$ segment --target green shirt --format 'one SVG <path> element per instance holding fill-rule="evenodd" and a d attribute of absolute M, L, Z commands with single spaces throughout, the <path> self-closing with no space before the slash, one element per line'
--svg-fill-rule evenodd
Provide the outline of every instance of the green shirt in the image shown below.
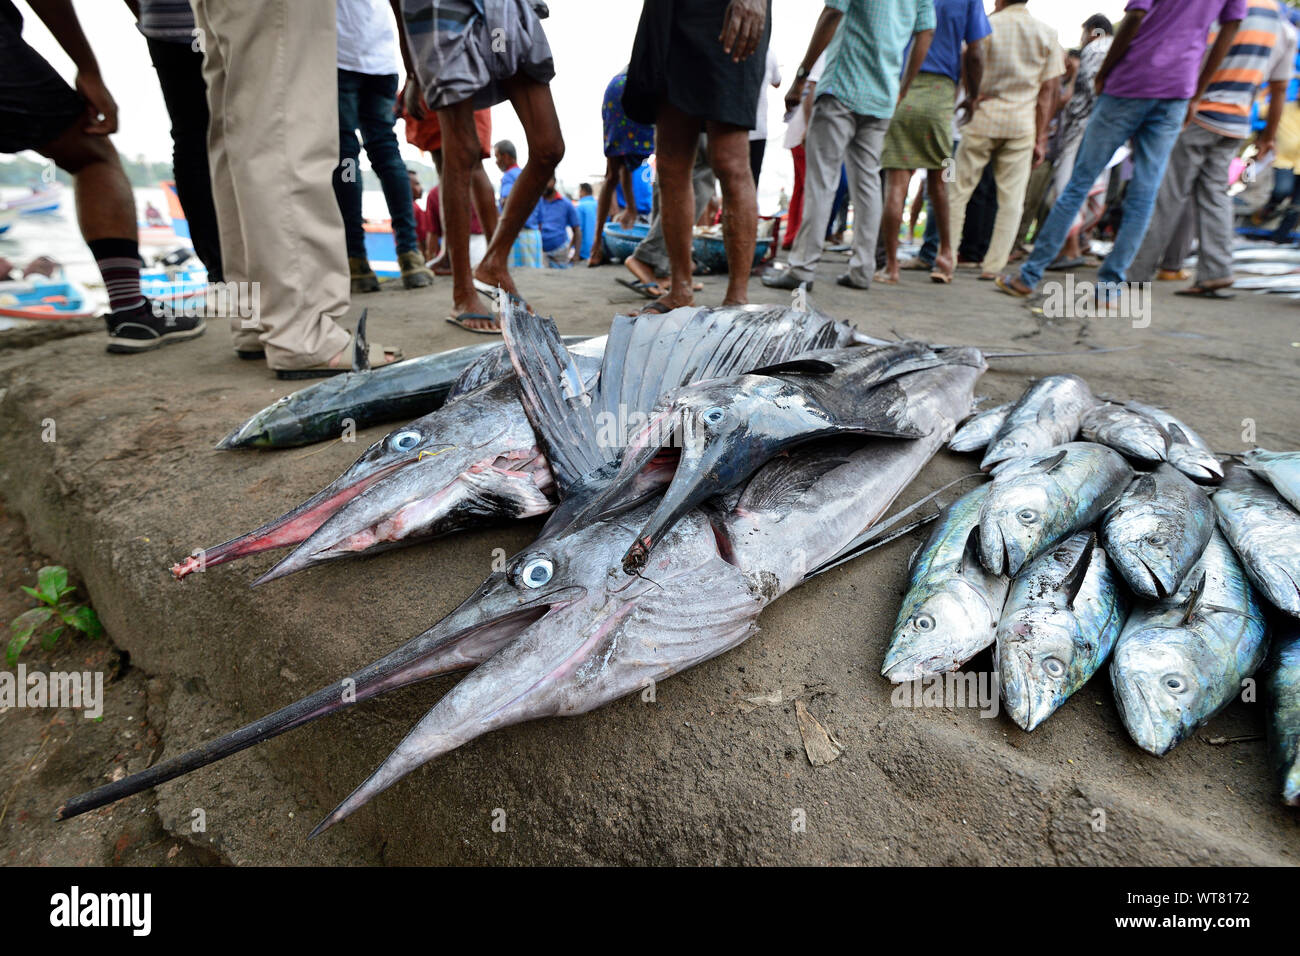
<path fill-rule="evenodd" d="M 935 29 L 936 21 L 933 0 L 825 0 L 825 5 L 844 14 L 827 51 L 827 66 L 817 86 L 817 95 L 833 95 L 854 113 L 877 118 L 891 118 L 896 107 L 904 64 L 903 56 L 914 33 Z"/>

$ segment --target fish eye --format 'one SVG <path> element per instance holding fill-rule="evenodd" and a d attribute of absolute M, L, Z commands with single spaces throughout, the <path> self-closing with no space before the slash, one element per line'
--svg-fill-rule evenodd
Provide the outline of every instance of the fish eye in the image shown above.
<path fill-rule="evenodd" d="M 421 436 L 419 432 L 410 430 L 399 433 L 392 438 L 391 445 L 395 450 L 404 451 L 412 449 L 420 442 Z"/>
<path fill-rule="evenodd" d="M 920 631 L 931 631 L 935 626 L 935 621 L 932 615 L 928 613 L 921 613 L 914 616 L 912 622 L 914 627 Z"/>
<path fill-rule="evenodd" d="M 1161 678 L 1161 683 L 1164 688 L 1170 692 L 1176 694 L 1183 694 L 1187 689 L 1187 683 L 1181 675 L 1170 673 Z"/>
<path fill-rule="evenodd" d="M 722 422 L 725 417 L 725 410 L 717 406 L 709 408 L 702 413 L 701 418 L 704 423 L 710 425 L 716 425 Z"/>
<path fill-rule="evenodd" d="M 551 580 L 553 573 L 553 562 L 545 556 L 535 556 L 526 561 L 521 570 L 520 577 L 525 586 L 535 589 L 543 586 Z"/>
<path fill-rule="evenodd" d="M 1043 661 L 1043 668 L 1048 675 L 1053 678 L 1059 678 L 1064 676 L 1066 669 L 1064 664 L 1060 659 L 1053 657 L 1049 657 Z"/>
<path fill-rule="evenodd" d="M 1037 522 L 1039 516 L 1037 510 L 1030 508 L 1023 508 L 1016 512 L 1016 518 L 1023 524 L 1032 524 Z"/>
<path fill-rule="evenodd" d="M 1149 534 L 1146 539 L 1147 543 L 1155 547 L 1162 547 L 1169 541 L 1165 535 L 1158 533 Z"/>

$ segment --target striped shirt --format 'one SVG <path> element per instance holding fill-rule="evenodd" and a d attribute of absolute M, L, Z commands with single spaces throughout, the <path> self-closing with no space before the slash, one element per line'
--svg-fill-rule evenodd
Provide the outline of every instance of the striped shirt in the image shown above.
<path fill-rule="evenodd" d="M 842 13 L 843 17 L 827 50 L 827 65 L 816 91 L 816 96 L 833 95 L 853 113 L 878 118 L 892 118 L 897 103 L 904 64 L 903 55 L 914 33 L 935 29 L 936 21 L 933 0 L 825 0 L 825 5 Z"/>
<path fill-rule="evenodd" d="M 1022 2 L 1008 6 L 988 17 L 993 33 L 984 40 L 985 64 L 980 90 L 980 102 L 965 130 L 974 135 L 996 139 L 1031 139 L 1036 133 L 1036 103 L 1041 85 L 1064 74 L 1064 51 L 1057 39 L 1057 31 L 1030 14 Z"/>
<path fill-rule="evenodd" d="M 195 35 L 195 19 L 188 0 L 139 0 L 139 14 L 138 29 L 147 38 L 172 42 L 192 42 Z"/>
<path fill-rule="evenodd" d="M 1212 76 L 1194 118 L 1200 126 L 1227 137 L 1245 139 L 1251 132 L 1250 111 L 1257 89 L 1267 82 L 1290 80 L 1297 49 L 1296 34 L 1275 0 L 1251 0 L 1247 13 L 1220 67 Z"/>

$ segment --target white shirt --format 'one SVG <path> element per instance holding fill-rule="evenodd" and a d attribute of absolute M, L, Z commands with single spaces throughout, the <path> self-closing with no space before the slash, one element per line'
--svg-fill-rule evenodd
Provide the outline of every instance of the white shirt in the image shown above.
<path fill-rule="evenodd" d="M 787 127 L 782 146 L 787 149 L 792 149 L 802 143 L 806 132 L 806 121 L 801 102 L 787 119 Z M 827 55 L 824 50 L 806 77 L 804 89 L 804 96 L 808 96 L 809 84 L 817 83 L 825 67 Z"/>
<path fill-rule="evenodd" d="M 371 75 L 402 74 L 397 40 L 396 26 L 388 0 L 337 0 L 337 65 L 339 69 Z"/>
<path fill-rule="evenodd" d="M 768 89 L 773 85 L 779 86 L 782 80 L 779 64 L 769 42 L 764 78 L 759 95 L 755 129 L 749 132 L 749 140 L 767 140 Z"/>

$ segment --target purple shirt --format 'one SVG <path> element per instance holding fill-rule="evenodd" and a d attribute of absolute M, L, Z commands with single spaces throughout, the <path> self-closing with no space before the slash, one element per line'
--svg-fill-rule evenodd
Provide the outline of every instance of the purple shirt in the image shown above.
<path fill-rule="evenodd" d="M 1144 10 L 1146 14 L 1131 45 L 1107 78 L 1103 92 L 1117 97 L 1141 99 L 1190 99 L 1195 93 L 1210 28 L 1216 19 L 1222 22 L 1243 20 L 1247 10 L 1247 0 L 1129 0 L 1125 11 Z"/>

